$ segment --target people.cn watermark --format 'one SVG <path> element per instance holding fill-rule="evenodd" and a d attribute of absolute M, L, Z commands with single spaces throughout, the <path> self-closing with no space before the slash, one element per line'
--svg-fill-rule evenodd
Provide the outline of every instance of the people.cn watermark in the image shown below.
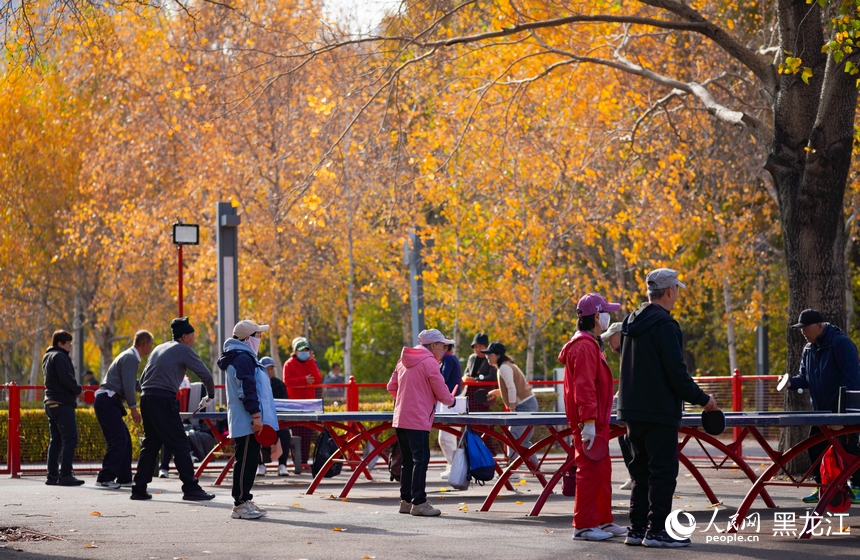
<path fill-rule="evenodd" d="M 692 514 L 681 509 L 672 511 L 665 521 L 665 529 L 672 538 L 679 540 L 690 538 L 697 532 L 705 533 L 705 543 L 758 543 L 761 530 L 761 518 L 758 512 L 739 519 L 737 514 L 731 515 L 723 528 L 716 522 L 720 509 L 715 507 L 709 523 L 704 529 L 697 530 L 700 526 Z M 846 525 L 847 513 L 834 514 L 830 512 L 820 516 L 810 509 L 803 515 L 797 516 L 795 512 L 774 512 L 773 527 L 773 536 L 794 537 L 809 531 L 812 536 L 850 536 L 850 526 Z M 745 531 L 752 534 L 741 534 Z"/>

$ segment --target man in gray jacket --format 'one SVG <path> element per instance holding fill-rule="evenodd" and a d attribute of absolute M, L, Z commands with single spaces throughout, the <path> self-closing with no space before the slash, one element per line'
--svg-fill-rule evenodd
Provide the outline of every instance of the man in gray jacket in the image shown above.
<path fill-rule="evenodd" d="M 187 369 L 194 372 L 207 389 L 206 401 L 214 396 L 214 382 L 211 373 L 192 348 L 195 336 L 194 329 L 186 317 L 175 319 L 170 323 L 174 341 L 161 344 L 154 349 L 141 376 L 141 409 L 145 436 L 143 441 L 131 496 L 132 500 L 147 500 L 153 497 L 145 490 L 151 480 L 162 444 L 173 454 L 176 467 L 182 481 L 183 499 L 192 501 L 211 500 L 215 495 L 203 491 L 195 477 L 189 441 L 185 433 L 179 413 L 179 401 L 175 398 Z"/>
<path fill-rule="evenodd" d="M 154 339 L 151 333 L 142 329 L 134 335 L 133 346 L 120 353 L 110 366 L 95 396 L 94 410 L 105 437 L 107 448 L 102 467 L 97 477 L 96 485 L 112 489 L 132 486 L 132 440 L 128 429 L 123 418 L 126 414 L 124 403 L 128 405 L 133 421 L 140 424 L 141 416 L 137 409 L 136 389 L 137 385 L 137 374 L 140 361 L 152 351 Z"/>

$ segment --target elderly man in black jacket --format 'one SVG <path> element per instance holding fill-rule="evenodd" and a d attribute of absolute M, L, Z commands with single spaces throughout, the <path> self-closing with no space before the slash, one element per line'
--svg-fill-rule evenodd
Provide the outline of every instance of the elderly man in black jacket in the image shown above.
<path fill-rule="evenodd" d="M 702 406 L 707 410 L 717 409 L 713 396 L 705 394 L 690 376 L 683 360 L 681 331 L 678 323 L 671 317 L 670 312 L 679 298 L 679 289 L 686 287 L 678 280 L 677 271 L 661 267 L 649 273 L 646 278 L 649 300 L 623 320 L 618 411 L 618 419 L 626 422 L 633 458 L 628 468 L 633 481 L 630 503 L 630 527 L 624 544 L 654 547 L 678 547 L 690 545 L 689 539 L 674 540 L 665 530 L 665 522 L 670 512 L 679 469 L 678 437 L 683 401 Z"/>
<path fill-rule="evenodd" d="M 52 346 L 48 348 L 42 359 L 42 369 L 45 381 L 45 394 L 44 401 L 45 411 L 49 421 L 50 435 L 47 460 L 47 485 L 75 486 L 85 483 L 72 475 L 72 466 L 78 439 L 78 434 L 75 413 L 77 398 L 82 392 L 82 387 L 77 383 L 74 367 L 69 354 L 71 350 L 72 335 L 64 330 L 56 330 L 52 337 Z"/>

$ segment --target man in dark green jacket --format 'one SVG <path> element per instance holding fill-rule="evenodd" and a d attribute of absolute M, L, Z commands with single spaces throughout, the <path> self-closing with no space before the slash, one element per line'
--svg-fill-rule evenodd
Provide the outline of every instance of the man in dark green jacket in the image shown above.
<path fill-rule="evenodd" d="M 646 278 L 649 300 L 623 320 L 618 409 L 618 419 L 626 422 L 633 458 L 628 468 L 633 481 L 630 503 L 630 528 L 624 544 L 654 547 L 677 547 L 690 545 L 689 539 L 674 539 L 665 531 L 665 521 L 670 513 L 679 469 L 678 448 L 678 434 L 684 401 L 702 406 L 707 410 L 717 409 L 713 396 L 705 394 L 690 376 L 683 359 L 681 330 L 678 323 L 671 317 L 670 312 L 679 298 L 680 288 L 686 287 L 678 280 L 677 271 L 661 267 L 649 273 Z"/>
<path fill-rule="evenodd" d="M 82 388 L 77 382 L 74 367 L 69 354 L 71 350 L 72 335 L 65 330 L 56 330 L 52 337 L 52 346 L 48 348 L 42 359 L 42 369 L 44 376 L 45 389 L 44 406 L 49 421 L 50 439 L 47 456 L 47 485 L 77 486 L 85 482 L 72 475 L 72 466 L 78 439 L 75 411 L 77 398 L 82 392 Z"/>

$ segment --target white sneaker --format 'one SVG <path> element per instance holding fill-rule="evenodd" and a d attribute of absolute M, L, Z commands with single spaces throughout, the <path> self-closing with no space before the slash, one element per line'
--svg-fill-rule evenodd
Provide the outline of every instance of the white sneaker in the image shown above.
<path fill-rule="evenodd" d="M 159 472 L 159 478 L 169 478 L 169 474 L 168 470 L 164 469 L 160 469 Z"/>
<path fill-rule="evenodd" d="M 278 469 L 278 476 L 289 476 L 289 472 L 287 466 L 283 464 L 279 464 Z"/>
<path fill-rule="evenodd" d="M 596 527 L 591 528 L 575 529 L 572 539 L 575 540 L 602 541 L 613 537 L 613 534 L 602 530 Z"/>
<path fill-rule="evenodd" d="M 629 478 L 626 482 L 619 486 L 620 491 L 621 490 L 629 490 L 632 488 L 633 480 Z"/>
<path fill-rule="evenodd" d="M 264 476 L 266 475 L 266 471 L 267 469 L 265 464 L 260 464 L 258 467 L 257 472 L 257 476 Z"/>
<path fill-rule="evenodd" d="M 613 536 L 625 536 L 628 532 L 626 528 L 619 526 L 614 523 L 605 523 L 607 524 L 600 525 L 599 528 L 602 531 L 610 533 Z"/>
<path fill-rule="evenodd" d="M 253 509 L 258 512 L 263 516 L 267 515 L 268 511 L 260 507 L 254 502 L 251 500 L 249 500 L 244 503 L 246 504 L 250 504 Z"/>
<path fill-rule="evenodd" d="M 257 519 L 265 515 L 265 512 L 261 512 L 255 508 L 252 502 L 247 501 L 237 506 L 233 507 L 231 517 L 234 519 Z"/>
<path fill-rule="evenodd" d="M 445 480 L 447 480 L 449 476 L 450 472 L 449 470 L 446 470 L 441 473 L 440 474 L 440 479 Z"/>

